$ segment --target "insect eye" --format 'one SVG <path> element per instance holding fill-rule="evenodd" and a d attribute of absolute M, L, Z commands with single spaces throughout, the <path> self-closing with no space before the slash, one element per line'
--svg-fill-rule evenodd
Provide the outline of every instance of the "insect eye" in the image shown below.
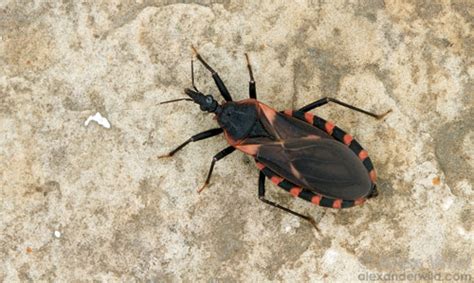
<path fill-rule="evenodd" d="M 211 104 L 213 102 L 213 98 L 209 96 L 206 98 L 206 103 L 209 104 Z"/>

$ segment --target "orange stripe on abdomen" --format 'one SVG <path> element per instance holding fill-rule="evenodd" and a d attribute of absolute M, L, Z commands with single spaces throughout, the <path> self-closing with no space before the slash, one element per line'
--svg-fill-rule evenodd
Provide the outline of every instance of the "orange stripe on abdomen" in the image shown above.
<path fill-rule="evenodd" d="M 294 197 L 298 197 L 302 190 L 301 188 L 297 187 L 292 187 L 294 188 L 290 189 L 290 194 L 294 196 Z"/>
<path fill-rule="evenodd" d="M 278 176 L 272 176 L 270 179 L 272 183 L 275 183 L 273 184 L 277 185 L 284 180 L 284 179 Z"/>
<path fill-rule="evenodd" d="M 377 176 L 376 173 L 375 169 L 373 169 L 369 172 L 369 176 L 372 182 L 375 183 L 376 183 Z"/>
<path fill-rule="evenodd" d="M 304 115 L 306 122 L 307 122 L 312 125 L 314 122 L 314 115 L 310 113 L 306 112 Z"/>
<path fill-rule="evenodd" d="M 326 132 L 330 135 L 332 135 L 333 131 L 333 130 L 335 126 L 332 122 L 328 121 L 325 124 L 325 128 Z"/>
<path fill-rule="evenodd" d="M 311 202 L 316 205 L 319 205 L 320 201 L 322 197 L 320 195 L 316 195 L 311 198 Z"/>
<path fill-rule="evenodd" d="M 343 138 L 344 145 L 345 143 L 348 147 L 350 145 L 353 139 L 353 137 L 349 134 L 345 134 Z"/>
<path fill-rule="evenodd" d="M 259 170 L 263 170 L 266 166 L 263 164 L 259 162 L 257 162 L 256 165 Z"/>
<path fill-rule="evenodd" d="M 368 152 L 365 150 L 361 150 L 358 155 L 360 160 L 363 161 L 368 157 Z"/>
<path fill-rule="evenodd" d="M 335 199 L 333 202 L 333 203 L 332 207 L 335 208 L 341 208 L 342 204 L 342 199 Z"/>

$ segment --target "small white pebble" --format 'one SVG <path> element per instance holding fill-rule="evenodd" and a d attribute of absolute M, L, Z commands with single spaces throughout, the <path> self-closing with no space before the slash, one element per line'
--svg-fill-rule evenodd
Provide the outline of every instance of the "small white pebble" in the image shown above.
<path fill-rule="evenodd" d="M 442 205 L 443 209 L 444 210 L 446 211 L 447 210 L 451 207 L 454 201 L 452 197 L 447 197 Z"/>
<path fill-rule="evenodd" d="M 54 237 L 59 238 L 61 237 L 61 232 L 56 230 L 55 232 L 54 230 Z"/>
<path fill-rule="evenodd" d="M 457 231 L 460 236 L 466 240 L 471 241 L 473 241 L 474 239 L 474 232 L 470 231 L 466 231 L 463 227 L 459 226 L 457 226 Z"/>
<path fill-rule="evenodd" d="M 87 127 L 90 122 L 93 121 L 97 122 L 100 125 L 106 128 L 110 128 L 110 124 L 109 121 L 98 112 L 95 115 L 91 116 L 88 117 L 84 124 Z"/>
<path fill-rule="evenodd" d="M 327 250 L 323 256 L 323 262 L 324 262 L 329 265 L 331 265 L 335 263 L 338 259 L 339 255 L 339 253 L 334 249 L 331 248 Z"/>

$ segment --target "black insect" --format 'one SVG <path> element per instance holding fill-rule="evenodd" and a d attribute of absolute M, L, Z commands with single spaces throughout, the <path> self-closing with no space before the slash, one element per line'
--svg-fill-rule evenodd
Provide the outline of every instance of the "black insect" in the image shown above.
<path fill-rule="evenodd" d="M 220 104 L 210 95 L 205 95 L 196 88 L 194 81 L 193 62 L 191 62 L 192 83 L 193 89 L 186 88 L 185 93 L 191 98 L 177 99 L 162 103 L 166 103 L 184 100 L 190 100 L 200 105 L 201 110 L 215 114 L 219 127 L 195 135 L 167 154 L 159 157 L 170 157 L 189 143 L 212 137 L 223 133 L 229 145 L 213 157 L 205 183 L 198 191 L 201 192 L 209 183 L 216 162 L 238 149 L 254 158 L 260 171 L 258 191 L 258 196 L 261 201 L 305 219 L 316 225 L 310 216 L 303 215 L 280 205 L 265 198 L 265 176 L 292 195 L 324 207 L 346 208 L 361 204 L 366 200 L 377 195 L 375 170 L 367 153 L 356 140 L 332 123 L 307 112 L 313 109 L 331 102 L 371 116 L 380 120 L 391 111 L 378 115 L 350 105 L 333 98 L 325 97 L 296 110 L 276 111 L 256 99 L 256 87 L 251 66 L 247 54 L 245 54 L 250 77 L 249 86 L 249 99 L 234 102 L 219 75 L 200 55 L 194 47 L 192 47 L 197 59 L 210 71 L 220 93 L 226 101 Z"/>

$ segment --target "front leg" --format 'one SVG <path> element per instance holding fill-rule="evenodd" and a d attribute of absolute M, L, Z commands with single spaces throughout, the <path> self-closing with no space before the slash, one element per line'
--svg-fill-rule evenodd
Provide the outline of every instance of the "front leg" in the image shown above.
<path fill-rule="evenodd" d="M 221 128 L 214 128 L 216 129 L 211 129 L 197 134 L 193 136 L 167 154 L 165 154 L 158 157 L 161 158 L 170 157 L 172 156 L 177 152 L 183 148 L 188 144 L 191 142 L 193 142 L 205 139 L 221 134 L 224 130 Z"/>
<path fill-rule="evenodd" d="M 204 66 L 204 67 L 210 71 L 213 78 L 220 93 L 226 101 L 232 101 L 232 98 L 227 88 L 220 77 L 218 73 L 203 59 L 194 46 L 191 46 L 192 49 L 196 57 Z"/>

